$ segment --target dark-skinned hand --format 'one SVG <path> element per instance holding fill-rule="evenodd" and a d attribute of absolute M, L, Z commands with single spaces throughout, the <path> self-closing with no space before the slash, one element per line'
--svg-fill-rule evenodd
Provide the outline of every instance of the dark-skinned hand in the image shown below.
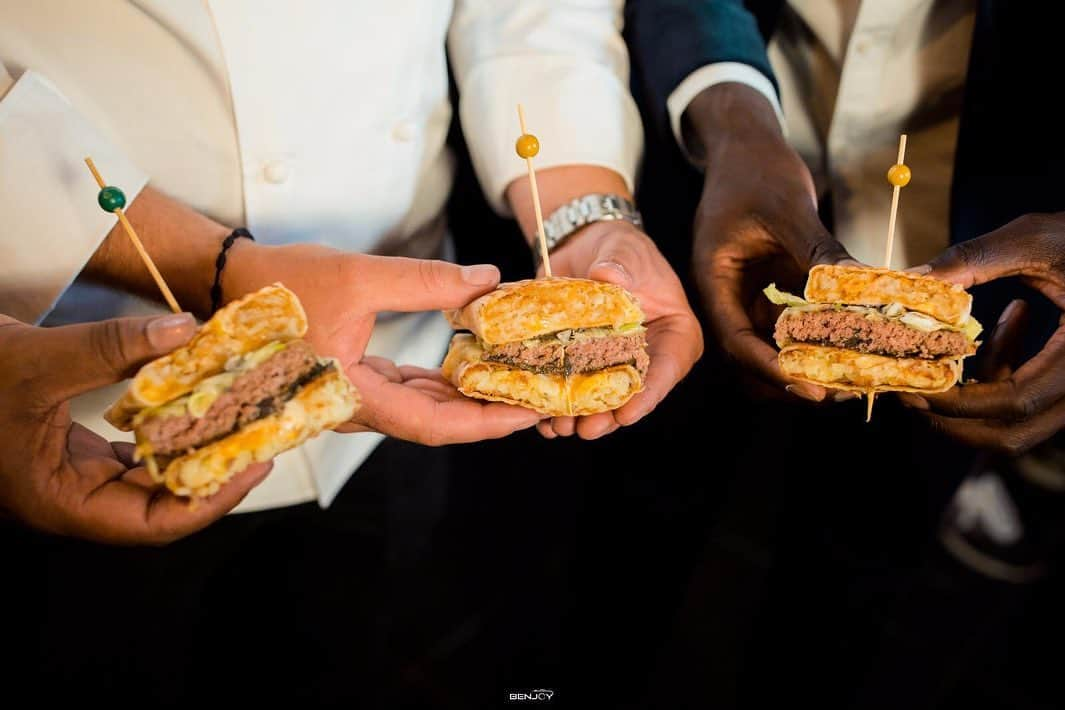
<path fill-rule="evenodd" d="M 958 386 L 945 393 L 928 396 L 902 395 L 903 403 L 921 410 L 937 430 L 967 445 L 1011 456 L 1022 454 L 1065 428 L 1065 314 L 1059 315 L 1059 326 L 1037 354 L 1014 369 L 1012 365 L 1024 327 L 1027 310 L 1023 301 L 1014 301 L 1005 309 L 985 347 L 988 351 L 984 359 L 991 362 L 980 383 Z M 932 261 L 925 270 L 930 275 L 957 283 L 967 288 L 1008 277 L 1016 277 L 1045 296 L 1065 313 L 1065 213 L 1026 215 L 982 237 L 957 244 Z"/>
<path fill-rule="evenodd" d="M 709 87 L 695 98 L 685 113 L 685 139 L 691 155 L 705 167 L 704 188 L 694 221 L 694 260 L 697 281 L 715 338 L 728 355 L 762 384 L 761 391 L 778 392 L 783 388 L 804 399 L 819 402 L 831 396 L 825 388 L 792 380 L 782 373 L 777 362 L 777 350 L 767 337 L 779 312 L 765 298 L 761 290 L 773 281 L 783 288 L 800 289 L 809 268 L 817 264 L 854 262 L 841 244 L 829 234 L 819 218 L 813 180 L 802 159 L 786 141 L 770 103 L 758 91 L 738 83 L 725 83 Z M 852 393 L 832 393 L 831 399 L 852 398 Z"/>

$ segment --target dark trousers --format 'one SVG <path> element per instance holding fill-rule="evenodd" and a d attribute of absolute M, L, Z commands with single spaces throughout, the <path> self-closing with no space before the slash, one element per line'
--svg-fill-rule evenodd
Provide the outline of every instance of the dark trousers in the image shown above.
<path fill-rule="evenodd" d="M 359 471 L 328 511 L 312 503 L 264 512 L 228 516 L 205 531 L 163 549 L 113 548 L 13 531 L 5 537 L 16 561 L 3 594 L 24 604 L 15 634 L 9 635 L 24 673 L 12 680 L 26 683 L 42 701 L 90 701 L 187 706 L 204 698 L 291 703 L 356 701 L 363 707 L 383 701 L 419 644 L 417 618 L 452 588 L 448 569 L 427 570 L 424 566 L 446 506 L 450 451 L 386 441 Z M 432 575 L 432 594 L 420 595 L 428 580 L 418 575 Z"/>

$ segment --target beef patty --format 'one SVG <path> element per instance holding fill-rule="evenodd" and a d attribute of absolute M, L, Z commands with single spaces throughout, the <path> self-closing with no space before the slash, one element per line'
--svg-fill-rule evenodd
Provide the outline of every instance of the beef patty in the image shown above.
<path fill-rule="evenodd" d="M 835 347 L 867 353 L 896 357 L 931 359 L 963 356 L 971 351 L 972 345 L 963 333 L 950 330 L 923 332 L 895 320 L 867 318 L 865 314 L 852 311 L 823 310 L 819 311 L 798 311 L 786 314 L 777 321 L 775 332 L 775 339 L 780 348 L 792 343 L 803 343 Z"/>
<path fill-rule="evenodd" d="M 625 335 L 572 339 L 567 343 L 556 341 L 538 341 L 532 344 L 519 341 L 495 346 L 483 355 L 482 359 L 540 373 L 571 374 L 601 370 L 614 365 L 631 364 L 644 376 L 649 364 L 643 333 Z"/>
<path fill-rule="evenodd" d="M 152 451 L 159 455 L 177 455 L 224 437 L 251 422 L 269 415 L 294 395 L 299 387 L 333 367 L 332 362 L 320 363 L 310 345 L 303 341 L 294 341 L 256 366 L 238 375 L 227 390 L 220 394 L 200 418 L 189 413 L 159 416 L 146 418 L 138 427 L 138 440 L 150 443 Z"/>

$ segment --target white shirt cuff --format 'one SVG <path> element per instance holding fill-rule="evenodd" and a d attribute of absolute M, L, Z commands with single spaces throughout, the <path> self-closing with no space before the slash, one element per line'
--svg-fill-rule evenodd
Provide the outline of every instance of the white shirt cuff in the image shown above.
<path fill-rule="evenodd" d="M 610 68 L 574 56 L 556 55 L 499 57 L 482 63 L 470 73 L 461 89 L 460 116 L 473 163 L 490 204 L 500 214 L 510 214 L 505 199 L 505 188 L 514 180 L 527 174 L 525 163 L 515 152 L 514 145 L 520 131 L 516 109 L 518 103 L 523 103 L 528 130 L 540 140 L 540 152 L 533 163 L 537 169 L 579 164 L 605 167 L 619 173 L 632 191 L 643 144 L 642 125 L 637 108 L 627 89 Z"/>
<path fill-rule="evenodd" d="M 772 82 L 761 72 L 747 64 L 736 62 L 720 62 L 704 66 L 687 76 L 670 95 L 667 101 L 667 107 L 674 136 L 683 153 L 688 156 L 687 148 L 684 143 L 681 120 L 684 112 L 695 97 L 704 90 L 716 84 L 731 82 L 744 84 L 762 93 L 772 106 L 786 135 L 786 127 L 780 102 Z"/>
<path fill-rule="evenodd" d="M 147 182 L 147 175 L 131 163 L 115 145 L 101 136 L 46 78 L 27 70 L 0 100 L 0 218 L 4 222 L 0 241 L 0 312 L 33 324 L 44 317 L 88 261 L 117 219 L 99 208 L 96 198 L 99 190 L 83 160 L 90 155 L 111 185 L 121 186 L 131 204 Z"/>

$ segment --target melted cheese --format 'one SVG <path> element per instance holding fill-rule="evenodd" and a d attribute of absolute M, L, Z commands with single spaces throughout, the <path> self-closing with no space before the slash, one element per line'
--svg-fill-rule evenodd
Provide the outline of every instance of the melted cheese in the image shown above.
<path fill-rule="evenodd" d="M 225 365 L 225 372 L 206 378 L 196 385 L 191 392 L 168 403 L 141 411 L 135 419 L 135 426 L 147 418 L 191 415 L 197 418 L 204 416 L 216 400 L 230 388 L 235 380 L 242 374 L 258 366 L 287 346 L 287 342 L 275 341 L 248 353 L 230 358 Z"/>

